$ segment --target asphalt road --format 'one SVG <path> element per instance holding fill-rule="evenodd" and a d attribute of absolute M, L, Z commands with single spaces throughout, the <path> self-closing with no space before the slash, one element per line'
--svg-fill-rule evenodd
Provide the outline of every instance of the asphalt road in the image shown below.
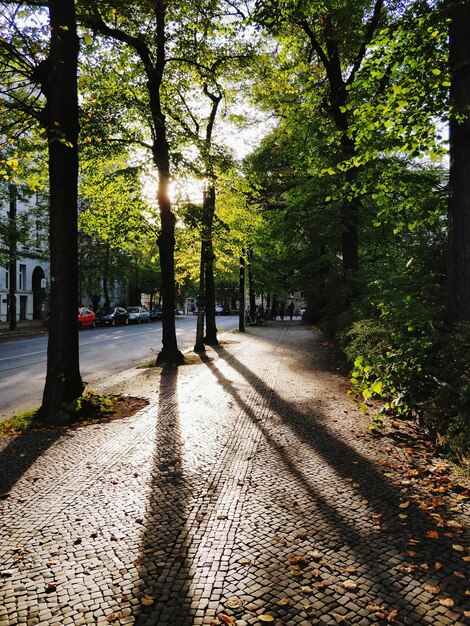
<path fill-rule="evenodd" d="M 98 384 L 108 377 L 136 366 L 156 357 L 161 348 L 161 321 L 147 324 L 100 328 L 83 330 L 79 332 L 80 350 L 80 368 L 83 380 L 90 386 Z M 43 391 L 46 371 L 47 336 L 34 336 L 10 341 L 0 344 L 0 420 L 8 419 L 20 412 L 40 405 Z M 183 351 L 189 350 L 194 346 L 197 316 L 177 317 L 176 323 L 178 346 Z M 216 321 L 220 332 L 238 328 L 238 316 L 219 316 Z"/>

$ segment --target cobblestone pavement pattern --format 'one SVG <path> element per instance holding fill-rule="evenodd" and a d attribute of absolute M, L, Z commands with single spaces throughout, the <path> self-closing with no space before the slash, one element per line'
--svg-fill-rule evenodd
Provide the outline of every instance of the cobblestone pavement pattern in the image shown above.
<path fill-rule="evenodd" d="M 390 470 L 392 455 L 403 468 L 409 466 L 407 447 L 366 434 L 367 420 L 346 395 L 346 381 L 329 366 L 329 350 L 315 331 L 295 322 L 277 322 L 242 335 L 234 334 L 198 361 L 181 368 L 134 370 L 119 390 L 150 397 L 150 405 L 133 417 L 56 433 L 42 432 L 1 441 L 0 469 L 4 478 L 0 552 L 0 626 L 42 626 L 96 624 L 183 626 L 206 624 L 256 624 L 267 623 L 294 625 L 321 624 L 405 624 L 458 625 L 468 623 L 468 538 L 465 528 L 469 513 L 463 493 L 447 501 L 446 496 L 435 492 L 428 504 L 413 489 L 413 469 L 408 480 Z"/>

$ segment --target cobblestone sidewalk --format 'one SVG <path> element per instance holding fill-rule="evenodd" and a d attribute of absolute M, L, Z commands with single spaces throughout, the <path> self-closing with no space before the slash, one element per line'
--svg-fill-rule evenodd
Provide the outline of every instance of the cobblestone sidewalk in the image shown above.
<path fill-rule="evenodd" d="M 0 550 L 0 626 L 116 625 L 165 626 L 275 624 L 439 625 L 469 625 L 469 579 L 468 494 L 443 461 L 431 458 L 425 440 L 414 447 L 406 438 L 406 428 L 379 438 L 367 434 L 367 420 L 347 397 L 345 380 L 330 367 L 328 350 L 319 335 L 299 323 L 286 321 L 252 329 L 245 335 L 227 335 L 221 345 L 185 367 L 136 371 L 124 378 L 120 390 L 150 398 L 150 406 L 133 417 L 67 431 L 43 432 L 0 441 L 1 507 Z"/>

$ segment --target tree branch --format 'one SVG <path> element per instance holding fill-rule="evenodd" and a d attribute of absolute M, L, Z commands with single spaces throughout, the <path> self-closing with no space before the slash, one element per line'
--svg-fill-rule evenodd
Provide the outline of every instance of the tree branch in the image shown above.
<path fill-rule="evenodd" d="M 346 82 L 347 85 L 353 83 L 355 76 L 361 65 L 367 50 L 367 47 L 371 41 L 380 21 L 384 0 L 376 0 L 374 7 L 373 15 L 370 20 L 365 34 L 363 43 L 362 43 L 355 60 L 350 75 Z"/>

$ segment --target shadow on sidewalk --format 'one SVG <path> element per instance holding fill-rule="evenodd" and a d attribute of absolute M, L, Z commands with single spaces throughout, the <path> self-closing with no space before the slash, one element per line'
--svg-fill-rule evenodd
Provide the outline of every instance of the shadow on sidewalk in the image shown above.
<path fill-rule="evenodd" d="M 138 561 L 141 583 L 133 593 L 138 597 L 143 595 L 153 599 L 153 604 L 147 606 L 141 604 L 139 610 L 134 612 L 136 619 L 135 624 L 191 624 L 192 620 L 189 613 L 190 603 L 187 592 L 190 581 L 190 563 L 187 557 L 187 533 L 186 524 L 189 506 L 193 495 L 193 487 L 183 474 L 183 445 L 177 396 L 178 367 L 166 366 L 161 370 L 158 410 L 155 433 L 151 488 L 144 522 L 144 529 Z"/>
<path fill-rule="evenodd" d="M 406 587 L 414 577 L 421 584 L 433 582 L 434 572 L 412 567 L 412 575 L 402 581 L 391 574 L 394 564 L 409 562 L 407 538 L 420 536 L 419 559 L 425 562 L 443 561 L 452 551 L 452 538 L 438 542 L 420 540 L 433 525 L 431 521 L 415 504 L 408 507 L 406 522 L 397 521 L 403 499 L 400 490 L 388 483 L 372 463 L 328 430 L 325 425 L 328 416 L 321 413 L 319 405 L 305 413 L 298 410 L 293 403 L 287 402 L 253 372 L 219 345 L 213 349 L 264 398 L 272 416 L 266 424 L 262 423 L 255 409 L 242 398 L 234 384 L 206 357 L 201 357 L 225 391 L 231 395 L 240 408 L 262 433 L 261 445 L 266 444 L 289 475 L 290 493 L 305 492 L 321 514 L 323 526 L 336 531 L 325 535 L 329 550 L 333 553 L 341 546 L 346 547 L 360 565 L 362 579 L 377 601 L 399 610 L 401 616 L 406 614 L 406 623 L 422 624 L 422 613 L 409 602 L 413 595 L 412 586 Z M 314 474 L 307 472 L 305 466 L 296 461 L 296 446 L 308 445 L 317 456 L 339 476 L 345 489 L 353 483 L 366 503 L 368 514 L 381 517 L 384 529 L 374 533 L 371 519 L 360 519 L 350 511 L 346 511 L 341 495 L 336 496 L 338 504 L 320 492 L 329 493 L 326 485 L 316 483 Z M 456 563 L 444 564 L 447 582 L 446 595 L 452 594 L 455 600 L 465 602 L 463 586 L 451 575 Z M 290 448 L 275 431 L 276 422 L 288 428 L 294 436 L 294 445 Z M 259 578 L 270 579 L 269 567 Z M 296 515 L 295 511 L 289 511 L 289 520 Z M 277 591 L 283 592 L 281 580 Z M 274 488 L 279 484 L 275 478 Z M 306 521 L 299 517 L 299 523 Z"/>
<path fill-rule="evenodd" d="M 9 492 L 27 470 L 56 442 L 63 437 L 63 432 L 50 430 L 43 432 L 39 431 L 18 435 L 11 439 L 0 452 L 0 495 Z"/>

